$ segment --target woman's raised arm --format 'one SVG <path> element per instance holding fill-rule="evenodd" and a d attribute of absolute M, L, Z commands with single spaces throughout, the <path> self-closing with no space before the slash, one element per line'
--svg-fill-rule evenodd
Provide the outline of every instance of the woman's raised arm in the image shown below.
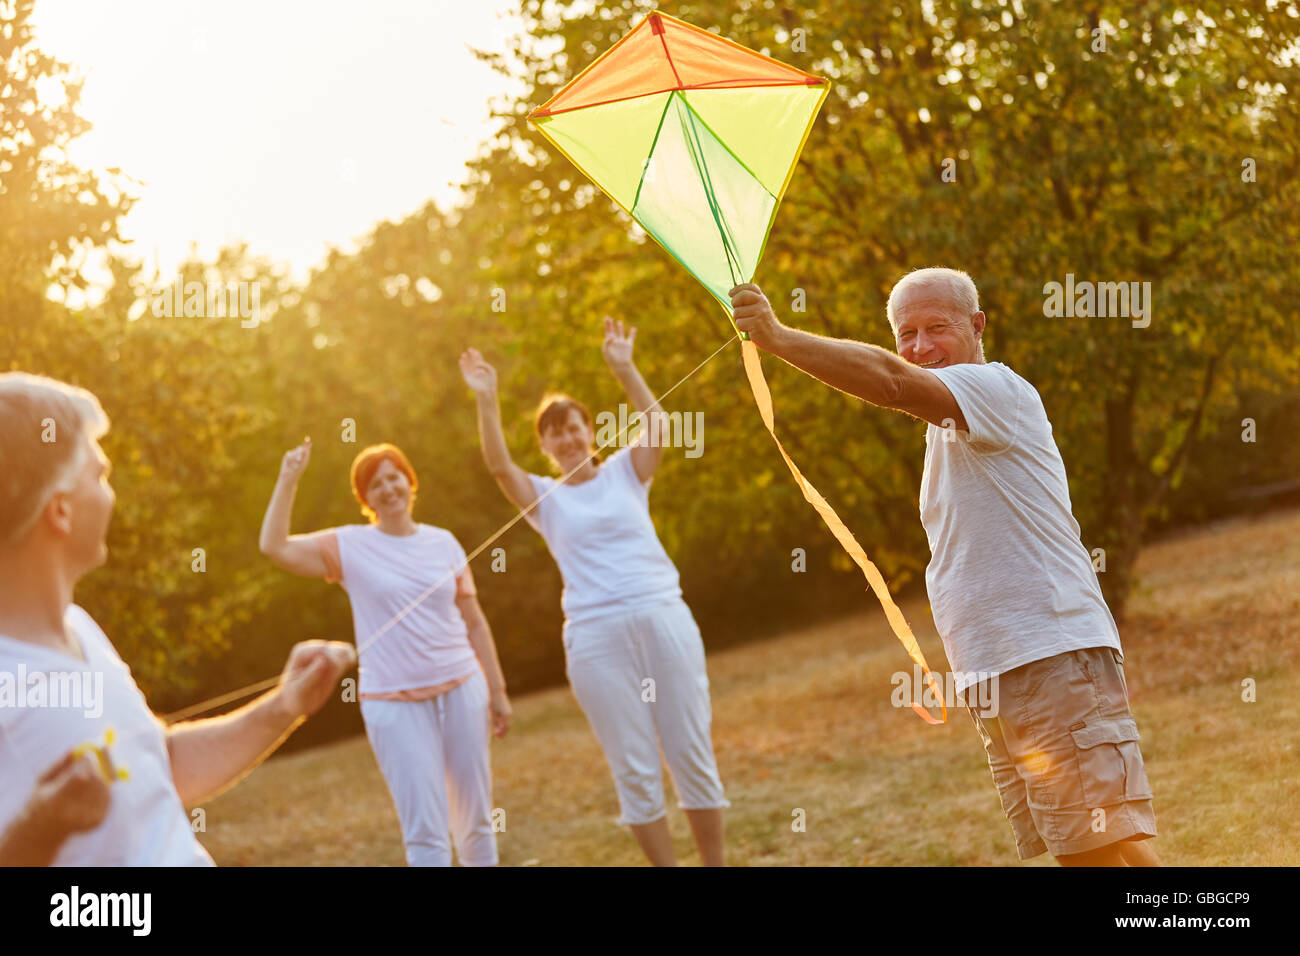
<path fill-rule="evenodd" d="M 474 391 L 477 403 L 477 418 L 483 456 L 489 471 L 508 500 L 521 510 L 529 507 L 536 501 L 536 493 L 527 473 L 513 462 L 506 442 L 501 420 L 497 389 L 497 377 L 495 369 L 485 361 L 477 349 L 469 348 L 460 357 L 459 363 L 462 374 L 467 384 Z"/>
<path fill-rule="evenodd" d="M 328 568 L 316 542 L 311 535 L 290 535 L 291 512 L 298 482 L 309 461 L 311 445 L 308 437 L 304 443 L 284 454 L 280 472 L 265 514 L 259 537 L 259 550 L 281 568 L 300 575 L 314 577 L 328 577 Z"/>
<path fill-rule="evenodd" d="M 664 443 L 668 437 L 663 434 L 664 421 L 661 407 L 635 365 L 632 357 L 636 328 L 626 330 L 623 323 L 606 317 L 604 321 L 604 338 L 602 344 L 602 355 L 624 389 L 632 405 L 645 418 L 641 434 L 630 450 L 633 465 L 641 481 L 646 482 L 652 478 L 663 456 Z"/>

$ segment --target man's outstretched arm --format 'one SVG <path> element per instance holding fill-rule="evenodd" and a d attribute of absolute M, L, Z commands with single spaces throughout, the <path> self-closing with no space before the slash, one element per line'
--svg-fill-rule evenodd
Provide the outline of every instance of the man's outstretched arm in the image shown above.
<path fill-rule="evenodd" d="M 731 297 L 737 327 L 750 335 L 755 344 L 832 387 L 878 406 L 899 410 L 939 426 L 967 430 L 967 423 L 957 402 L 938 376 L 906 361 L 894 353 L 874 345 L 822 336 L 785 326 L 778 320 L 767 299 L 756 285 L 746 283 L 732 290 Z"/>
<path fill-rule="evenodd" d="M 167 741 L 174 782 L 183 803 L 190 805 L 216 795 L 238 782 L 275 750 L 307 718 L 318 710 L 338 685 L 340 677 L 357 661 L 353 646 L 339 642 L 307 641 L 294 646 L 278 687 L 235 712 L 212 718 L 178 723 L 168 728 Z"/>

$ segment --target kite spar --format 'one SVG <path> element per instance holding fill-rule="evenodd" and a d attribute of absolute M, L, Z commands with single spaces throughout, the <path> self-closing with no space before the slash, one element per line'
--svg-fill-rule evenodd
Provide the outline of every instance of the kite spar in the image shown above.
<path fill-rule="evenodd" d="M 653 12 L 527 118 L 539 132 L 711 292 L 731 319 L 730 289 L 753 279 L 780 203 L 829 86 L 829 82 L 665 14 Z M 743 364 L 761 417 L 802 492 L 867 579 L 899 640 L 936 690 L 933 677 L 908 623 L 892 598 L 881 574 L 823 496 L 805 479 L 776 436 L 772 400 L 755 345 L 742 333 Z M 912 708 L 931 724 L 946 721 L 946 707 L 938 694 L 944 717 L 937 721 L 915 701 Z"/>

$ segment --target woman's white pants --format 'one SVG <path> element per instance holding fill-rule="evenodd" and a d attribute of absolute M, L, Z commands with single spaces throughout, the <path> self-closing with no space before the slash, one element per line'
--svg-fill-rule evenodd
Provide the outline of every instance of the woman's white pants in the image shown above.
<path fill-rule="evenodd" d="M 410 866 L 451 866 L 453 845 L 462 866 L 487 866 L 499 862 L 492 824 L 489 693 L 481 671 L 462 684 L 426 701 L 361 700 L 360 705 L 367 734 L 396 807 Z"/>
<path fill-rule="evenodd" d="M 662 778 L 660 747 L 683 809 L 714 809 L 728 806 L 718 774 L 711 739 L 711 707 L 703 644 L 694 618 L 683 600 L 648 608 L 564 625 L 567 674 L 576 698 L 585 713 L 610 766 L 620 802 L 620 824 L 646 824 L 663 817 L 666 811 Z"/>

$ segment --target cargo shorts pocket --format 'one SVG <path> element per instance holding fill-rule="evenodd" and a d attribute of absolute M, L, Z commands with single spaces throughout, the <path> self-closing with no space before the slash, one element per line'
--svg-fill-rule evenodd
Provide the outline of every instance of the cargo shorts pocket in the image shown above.
<path fill-rule="evenodd" d="M 1078 750 L 1078 766 L 1083 796 L 1087 806 L 1093 808 L 1115 805 L 1123 802 L 1149 800 L 1153 796 L 1140 751 L 1138 730 L 1133 716 L 1090 719 L 1084 725 L 1072 727 L 1070 733 Z"/>

